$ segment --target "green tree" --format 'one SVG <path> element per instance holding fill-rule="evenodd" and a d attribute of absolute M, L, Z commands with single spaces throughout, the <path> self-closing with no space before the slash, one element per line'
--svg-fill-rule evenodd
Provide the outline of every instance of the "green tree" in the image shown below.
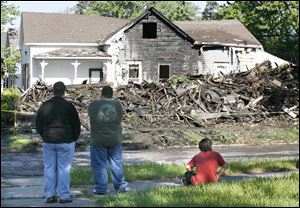
<path fill-rule="evenodd" d="M 15 75 L 17 67 L 17 64 L 20 62 L 21 58 L 20 51 L 13 48 L 1 48 L 1 54 L 4 54 L 4 57 L 2 58 L 1 67 L 1 77 L 3 80 L 7 77 L 4 75 L 10 75 L 10 77 L 12 77 L 16 78 Z"/>
<path fill-rule="evenodd" d="M 172 21 L 186 21 L 195 20 L 199 8 L 191 3 L 192 2 L 180 1 L 160 1 L 154 5 L 152 6 L 154 7 L 169 19 Z"/>
<path fill-rule="evenodd" d="M 198 7 L 189 2 L 181 1 L 86 1 L 88 2 L 83 1 L 79 1 L 76 7 L 76 14 L 95 15 L 112 17 L 123 18 L 127 18 L 131 19 L 136 17 L 140 15 L 147 9 L 151 7 L 154 7 L 171 20 L 192 20 L 196 18 L 197 10 L 198 12 Z"/>
<path fill-rule="evenodd" d="M 233 3 L 227 2 L 227 5 L 223 6 L 218 9 L 218 19 L 237 19 L 243 23 L 262 44 L 265 50 L 270 53 L 289 61 L 299 64 L 299 1 L 237 1 Z"/>
<path fill-rule="evenodd" d="M 7 1 L 1 1 L 1 32 L 3 32 L 6 24 L 11 24 L 12 22 L 12 21 L 16 19 L 16 17 L 20 15 L 20 12 L 17 7 L 11 4 L 8 4 Z"/>
<path fill-rule="evenodd" d="M 207 1 L 206 7 L 205 8 L 203 12 L 202 13 L 202 19 L 205 20 L 214 20 L 219 19 L 217 11 L 218 7 L 220 7 L 220 5 L 216 2 L 218 1 Z"/>
<path fill-rule="evenodd" d="M 1 44 L 1 79 L 3 80 L 7 77 L 4 75 L 8 74 L 12 76 L 10 77 L 15 77 L 14 75 L 16 71 L 17 65 L 20 60 L 20 52 L 15 49 L 8 47 L 10 48 L 4 48 Z M 2 33 L 5 29 L 5 25 L 10 24 L 11 24 L 14 19 L 21 14 L 17 7 L 11 4 L 8 4 L 7 1 L 1 1 L 1 31 Z"/>
<path fill-rule="evenodd" d="M 92 5 L 90 4 L 94 1 L 78 1 L 78 2 L 75 7 L 75 13 L 78 14 L 86 14 L 86 10 Z"/>

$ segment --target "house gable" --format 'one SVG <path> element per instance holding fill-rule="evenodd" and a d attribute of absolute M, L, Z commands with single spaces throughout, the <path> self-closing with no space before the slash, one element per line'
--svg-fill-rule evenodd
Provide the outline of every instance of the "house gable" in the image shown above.
<path fill-rule="evenodd" d="M 197 50 L 193 50 L 193 44 L 194 40 L 188 36 L 185 32 L 180 29 L 153 8 L 151 8 L 139 17 L 134 20 L 124 28 L 124 38 L 110 38 L 115 40 L 115 44 L 118 44 L 118 40 L 122 39 L 124 47 L 119 51 L 118 58 L 118 71 L 122 72 L 126 71 L 127 74 L 132 74 L 131 70 L 133 69 L 140 72 L 139 77 L 135 77 L 135 79 L 140 80 L 152 81 L 156 82 L 160 80 L 164 80 L 173 75 L 184 75 L 189 73 L 189 70 L 197 67 L 197 62 L 198 54 Z M 141 62 L 140 66 L 143 69 L 137 69 L 136 66 L 127 65 L 128 62 Z M 167 65 L 169 69 L 165 69 Z M 129 77 L 125 75 L 122 77 Z"/>
<path fill-rule="evenodd" d="M 124 32 L 126 33 L 133 27 L 144 19 L 148 19 L 150 15 L 151 16 L 155 16 L 155 17 L 166 25 L 179 36 L 185 39 L 191 43 L 195 42 L 193 41 L 195 40 L 177 26 L 169 20 L 163 15 L 154 8 L 152 7 L 149 9 L 140 16 L 133 20 L 129 26 L 128 26 Z"/>

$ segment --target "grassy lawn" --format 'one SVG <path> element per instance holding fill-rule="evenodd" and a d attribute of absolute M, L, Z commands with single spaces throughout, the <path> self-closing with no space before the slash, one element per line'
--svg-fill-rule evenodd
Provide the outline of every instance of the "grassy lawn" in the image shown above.
<path fill-rule="evenodd" d="M 279 178 L 256 178 L 239 181 L 221 181 L 217 183 L 200 186 L 172 186 L 166 186 L 139 192 L 129 192 L 125 194 L 114 195 L 110 195 L 102 197 L 87 195 L 92 200 L 96 202 L 99 206 L 110 207 L 203 207 L 252 207 L 256 206 L 273 207 L 299 207 L 299 174 L 292 174 L 292 175 Z M 125 176 L 127 181 L 167 179 L 181 177 L 185 171 L 183 164 L 164 164 L 147 163 L 143 164 L 124 165 Z M 296 160 L 248 160 L 250 161 L 231 162 L 225 174 L 228 175 L 242 173 L 264 172 L 271 171 L 286 171 L 295 169 Z M 90 168 L 72 168 L 71 173 L 71 180 L 72 186 L 85 185 L 91 185 L 94 183 L 92 177 L 92 172 Z"/>
<path fill-rule="evenodd" d="M 185 171 L 184 164 L 166 164 L 146 163 L 141 164 L 133 164 L 124 166 L 125 177 L 127 181 L 142 180 L 149 180 L 170 179 L 182 177 Z M 286 171 L 295 169 L 296 160 L 250 160 L 248 161 L 230 162 L 229 167 L 224 174 L 229 175 L 243 173 L 263 172 L 274 171 Z M 71 186 L 88 185 L 93 185 L 92 172 L 90 168 L 83 168 L 77 167 L 71 169 Z"/>
<path fill-rule="evenodd" d="M 260 179 L 252 179 L 241 181 L 222 182 L 200 186 L 186 187 L 182 186 L 178 187 L 163 187 L 141 192 L 131 192 L 124 194 L 107 196 L 105 197 L 93 197 L 93 198 L 99 206 L 110 207 L 163 207 L 228 207 L 299 207 L 299 174 L 293 174 L 288 177 L 269 179 L 258 178 Z"/>
<path fill-rule="evenodd" d="M 143 180 L 151 180 L 166 179 L 175 178 L 180 176 L 184 173 L 185 169 L 183 165 L 167 164 L 145 163 L 141 164 L 133 164 L 124 166 L 124 170 L 126 181 Z M 94 184 L 92 176 L 92 172 L 90 168 L 84 168 L 76 167 L 71 169 L 71 185 L 75 186 L 82 185 L 90 185 Z M 110 180 L 110 175 L 109 178 Z"/>

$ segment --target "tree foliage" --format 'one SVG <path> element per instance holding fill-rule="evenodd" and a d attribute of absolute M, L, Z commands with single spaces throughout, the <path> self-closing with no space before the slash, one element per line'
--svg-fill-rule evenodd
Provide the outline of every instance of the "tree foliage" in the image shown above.
<path fill-rule="evenodd" d="M 265 51 L 284 59 L 299 64 L 299 1 L 236 1 L 233 3 L 227 2 L 227 4 L 218 8 L 214 17 L 218 19 L 237 19 L 245 25 L 257 39 L 261 42 L 264 47 Z"/>
<path fill-rule="evenodd" d="M 3 32 L 6 24 L 11 24 L 14 19 L 16 19 L 16 17 L 20 15 L 20 12 L 16 6 L 12 4 L 8 4 L 7 1 L 1 1 L 1 32 Z"/>
<path fill-rule="evenodd" d="M 205 20 L 213 20 L 218 19 L 218 17 L 217 10 L 219 6 L 220 8 L 220 5 L 216 2 L 218 1 L 207 1 L 206 7 L 205 8 L 203 12 L 202 13 L 202 19 Z"/>
<path fill-rule="evenodd" d="M 8 74 L 13 76 L 16 73 L 17 65 L 20 61 L 21 60 L 21 56 L 20 51 L 13 48 L 1 48 L 1 54 L 4 54 L 4 57 L 2 58 L 1 67 L 1 78 L 4 79 L 6 78 L 5 74 Z"/>
<path fill-rule="evenodd" d="M 6 77 L 5 75 L 9 74 L 14 76 L 15 73 L 17 68 L 17 64 L 19 63 L 20 59 L 20 52 L 10 47 L 8 48 L 4 48 L 1 44 L 1 79 L 5 79 Z M 5 29 L 5 25 L 10 24 L 11 24 L 14 19 L 21 14 L 20 13 L 20 12 L 16 6 L 12 4 L 8 4 L 8 2 L 6 1 L 1 1 L 1 31 L 2 33 Z"/>
<path fill-rule="evenodd" d="M 112 17 L 123 18 L 127 18 L 131 19 L 136 17 L 140 15 L 147 9 L 151 7 L 154 7 L 171 20 L 191 20 L 196 18 L 198 7 L 189 2 L 181 1 L 78 1 L 76 8 L 76 14 L 95 15 Z"/>

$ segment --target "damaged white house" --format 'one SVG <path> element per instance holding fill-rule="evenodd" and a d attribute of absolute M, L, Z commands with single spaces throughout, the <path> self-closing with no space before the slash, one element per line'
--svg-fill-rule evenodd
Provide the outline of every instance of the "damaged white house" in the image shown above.
<path fill-rule="evenodd" d="M 132 20 L 95 16 L 89 16 L 70 14 L 40 13 L 23 12 L 21 17 L 20 36 L 21 62 L 22 72 L 20 77 L 22 89 L 26 89 L 33 85 L 37 80 L 42 80 L 50 84 L 62 80 L 66 85 L 86 83 L 90 84 L 97 83 L 108 83 L 115 87 L 126 84 L 130 81 L 137 82 L 148 81 L 156 82 L 166 80 L 173 75 L 180 76 L 191 74 L 195 75 L 204 74 L 213 74 L 245 71 L 266 60 L 270 60 L 273 66 L 289 63 L 283 60 L 265 52 L 257 39 L 237 20 L 172 22 L 155 9 L 151 8 L 137 18 Z"/>

